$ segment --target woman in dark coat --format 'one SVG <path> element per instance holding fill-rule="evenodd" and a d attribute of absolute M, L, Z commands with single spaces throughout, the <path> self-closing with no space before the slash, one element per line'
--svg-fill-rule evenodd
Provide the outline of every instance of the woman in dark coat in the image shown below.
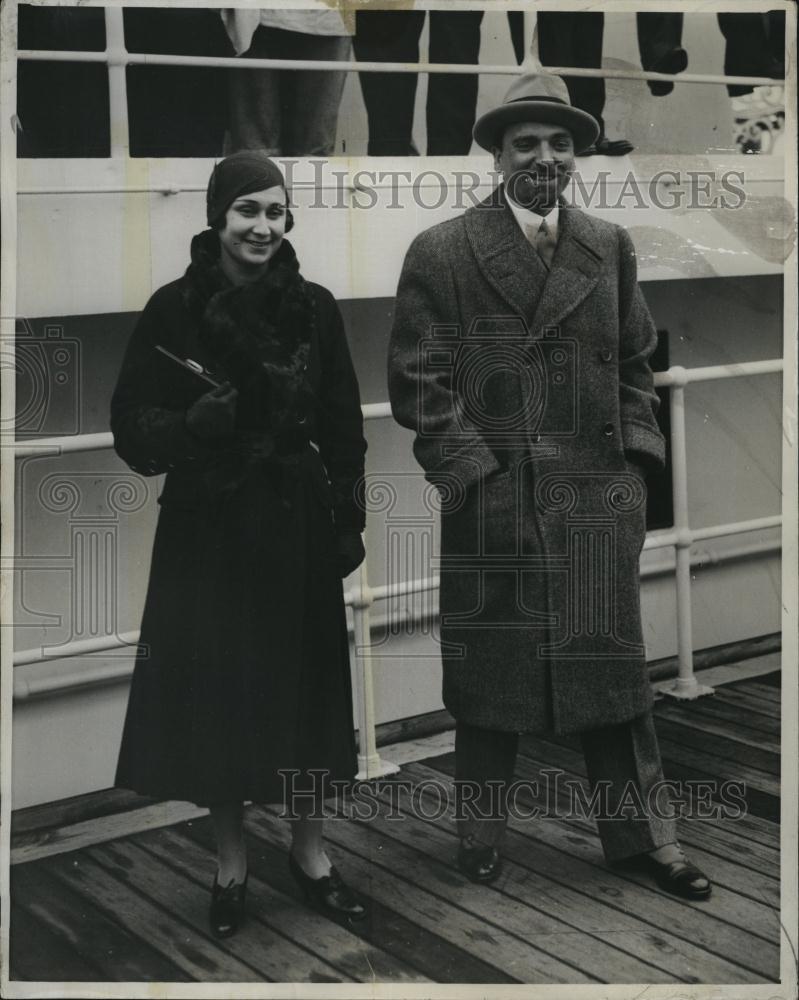
<path fill-rule="evenodd" d="M 135 668 L 115 783 L 153 797 L 189 800 L 209 807 L 217 836 L 219 866 L 212 893 L 211 927 L 221 937 L 234 932 L 243 913 L 247 866 L 242 827 L 243 801 L 285 802 L 292 820 L 291 870 L 304 891 L 325 909 L 357 919 L 365 912 L 324 854 L 320 804 L 332 781 L 351 781 L 356 770 L 348 639 L 341 580 L 362 561 L 364 516 L 354 499 L 365 452 L 359 394 L 340 314 L 330 292 L 301 278 L 295 252 L 283 235 L 293 224 L 281 170 L 262 152 L 246 150 L 216 165 L 206 195 L 209 229 L 192 238 L 190 265 L 182 278 L 159 289 L 146 305 L 130 341 L 112 402 L 111 424 L 117 453 L 143 475 L 166 474 Z"/>

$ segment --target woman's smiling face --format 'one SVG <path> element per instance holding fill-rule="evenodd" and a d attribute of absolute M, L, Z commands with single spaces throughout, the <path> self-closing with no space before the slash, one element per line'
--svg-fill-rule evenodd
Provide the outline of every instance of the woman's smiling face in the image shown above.
<path fill-rule="evenodd" d="M 276 186 L 264 190 L 243 195 L 232 203 L 226 213 L 224 226 L 219 232 L 221 251 L 221 262 L 224 272 L 235 282 L 254 280 L 262 274 L 281 244 L 285 231 L 287 215 L 286 194 L 284 187 Z"/>

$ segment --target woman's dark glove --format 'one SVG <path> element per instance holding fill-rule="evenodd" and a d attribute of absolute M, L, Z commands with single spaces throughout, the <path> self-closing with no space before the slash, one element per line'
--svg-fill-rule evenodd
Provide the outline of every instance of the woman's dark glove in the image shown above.
<path fill-rule="evenodd" d="M 201 396 L 188 410 L 186 416 L 186 424 L 190 432 L 200 439 L 210 441 L 218 440 L 231 434 L 234 427 L 238 391 L 227 382 Z"/>
<path fill-rule="evenodd" d="M 340 577 L 344 578 L 356 569 L 362 562 L 365 556 L 365 550 L 360 533 L 349 531 L 341 534 L 338 538 L 338 564 Z"/>

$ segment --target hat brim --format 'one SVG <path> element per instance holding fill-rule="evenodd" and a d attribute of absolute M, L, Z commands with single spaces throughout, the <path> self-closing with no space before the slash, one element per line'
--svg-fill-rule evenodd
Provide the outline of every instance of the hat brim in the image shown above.
<path fill-rule="evenodd" d="M 502 134 L 509 125 L 524 121 L 534 121 L 562 125 L 572 134 L 576 154 L 580 153 L 595 142 L 600 132 L 599 123 L 589 114 L 579 109 L 559 102 L 521 99 L 499 107 L 487 112 L 478 119 L 473 128 L 473 136 L 478 145 L 489 152 L 502 145 Z"/>

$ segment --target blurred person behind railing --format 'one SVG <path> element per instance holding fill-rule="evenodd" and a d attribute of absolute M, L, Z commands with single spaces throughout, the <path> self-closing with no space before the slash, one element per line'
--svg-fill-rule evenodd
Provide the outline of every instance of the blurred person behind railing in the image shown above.
<path fill-rule="evenodd" d="M 775 78 L 785 78 L 785 11 L 769 11 L 758 13 L 721 13 L 717 15 L 719 27 L 726 40 L 724 67 L 725 75 L 761 76 Z M 735 97 L 751 93 L 755 87 L 745 84 L 730 84 L 727 88 L 730 96 Z"/>
<path fill-rule="evenodd" d="M 412 137 L 414 107 L 418 77 L 417 73 L 384 73 L 362 72 L 359 76 L 368 119 L 368 155 L 419 155 Z M 429 74 L 426 113 L 427 155 L 466 155 L 471 149 L 479 80 L 476 74 Z M 419 59 L 419 42 L 426 16 L 424 11 L 369 11 L 357 13 L 354 49 L 358 61 L 404 62 L 417 63 Z M 477 64 L 480 49 L 482 12 L 458 11 L 429 11 L 429 61 L 435 63 Z"/>
<path fill-rule="evenodd" d="M 747 75 L 785 79 L 785 12 L 773 10 L 759 13 L 721 13 L 717 15 L 718 25 L 725 39 L 724 72 L 728 75 Z M 756 87 L 750 84 L 727 84 L 727 91 L 731 101 L 734 119 L 733 142 L 742 153 L 770 153 L 780 149 L 785 119 L 785 87 L 763 85 Z"/>
<path fill-rule="evenodd" d="M 221 155 L 226 127 L 225 70 L 209 66 L 191 66 L 135 65 L 127 67 L 127 83 L 130 129 L 130 154 L 136 157 L 209 157 Z M 231 56 L 233 51 L 217 13 L 211 9 L 183 8 L 125 8 L 123 13 L 126 49 L 132 53 L 142 53 L 207 57 Z"/>
<path fill-rule="evenodd" d="M 274 156 L 330 156 L 334 152 L 339 110 L 346 75 L 344 71 L 310 70 L 248 69 L 231 71 L 229 79 L 229 123 L 228 152 L 244 149 L 261 149 Z M 221 17 L 237 55 L 243 58 L 273 58 L 299 60 L 345 61 L 349 57 L 353 30 L 353 15 L 332 10 L 236 9 L 222 9 Z"/>
<path fill-rule="evenodd" d="M 110 151 L 108 72 L 106 65 L 75 62 L 55 63 L 21 60 L 17 67 L 18 157 L 107 157 Z M 98 8 L 40 7 L 21 3 L 18 9 L 18 48 L 34 50 L 101 51 L 105 48 L 104 11 Z"/>
<path fill-rule="evenodd" d="M 540 60 L 546 66 L 572 66 L 576 68 L 601 68 L 604 27 L 604 14 L 595 12 L 540 11 L 537 16 Z M 669 73 L 681 73 L 687 67 L 687 54 L 681 46 L 683 14 L 656 12 L 637 12 L 636 17 L 637 36 L 642 68 L 646 71 Z M 600 134 L 595 143 L 579 155 L 626 155 L 634 148 L 626 139 L 611 140 L 606 136 L 603 115 L 605 103 L 605 81 L 601 77 L 587 78 L 564 75 L 572 104 L 593 116 L 600 125 Z M 521 64 L 527 52 L 529 40 L 524 38 L 523 13 L 510 11 L 508 15 L 512 40 L 517 60 Z M 648 80 L 649 91 L 655 96 L 664 96 L 672 91 L 673 83 Z"/>

